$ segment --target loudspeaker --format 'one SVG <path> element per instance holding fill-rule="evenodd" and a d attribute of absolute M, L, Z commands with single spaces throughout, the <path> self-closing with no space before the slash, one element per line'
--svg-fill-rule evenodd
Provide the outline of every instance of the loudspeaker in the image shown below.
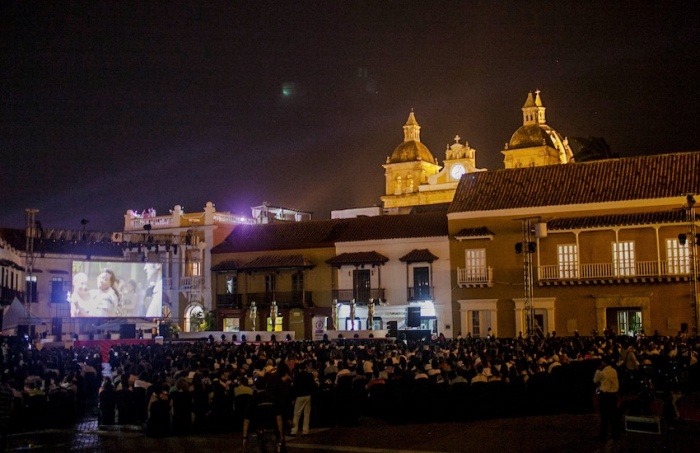
<path fill-rule="evenodd" d="M 62 333 L 62 318 L 56 317 L 57 318 L 52 318 L 52 326 L 51 335 L 53 335 L 58 336 L 59 340 Z"/>
<path fill-rule="evenodd" d="M 421 308 L 419 307 L 408 307 L 407 316 L 407 327 L 420 327 L 420 318 L 421 314 L 420 312 Z"/>
<path fill-rule="evenodd" d="M 398 322 L 396 321 L 389 321 L 385 324 L 387 325 L 388 335 L 390 337 L 397 337 L 398 331 Z"/>
<path fill-rule="evenodd" d="M 136 328 L 135 324 L 121 324 L 120 327 L 120 338 L 123 339 L 132 339 L 136 337 Z"/>

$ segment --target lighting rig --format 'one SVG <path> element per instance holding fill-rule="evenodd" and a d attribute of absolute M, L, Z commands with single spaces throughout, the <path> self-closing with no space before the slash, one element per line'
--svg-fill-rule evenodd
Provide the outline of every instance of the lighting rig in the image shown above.
<path fill-rule="evenodd" d="M 678 235 L 679 244 L 683 246 L 688 245 L 690 268 L 690 279 L 691 310 L 693 321 L 693 335 L 697 337 L 700 323 L 698 308 L 698 265 L 697 246 L 700 245 L 700 234 L 697 233 L 697 227 L 695 209 L 696 201 L 693 194 L 686 194 L 686 204 L 683 208 L 686 212 L 687 221 L 689 226 L 688 234 L 683 233 Z"/>

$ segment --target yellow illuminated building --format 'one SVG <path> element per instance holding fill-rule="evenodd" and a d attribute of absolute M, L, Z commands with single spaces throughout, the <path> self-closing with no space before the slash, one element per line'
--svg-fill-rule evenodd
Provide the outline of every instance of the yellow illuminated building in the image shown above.
<path fill-rule="evenodd" d="M 455 137 L 455 143 L 447 146 L 444 166 L 440 165 L 428 148 L 420 139 L 420 127 L 412 110 L 403 128 L 405 140 L 396 147 L 385 163 L 385 195 L 381 197 L 385 208 L 388 212 L 401 213 L 415 206 L 448 203 L 452 201 L 458 182 L 463 174 L 482 170 L 475 167 L 475 150 L 467 144 L 461 144 L 459 135 Z"/>
<path fill-rule="evenodd" d="M 504 161 L 505 168 L 533 167 L 558 164 L 565 164 L 573 161 L 573 154 L 567 140 L 545 123 L 545 108 L 542 103 L 539 90 L 537 90 L 533 99 L 532 92 L 528 93 L 526 101 L 522 108 L 523 116 L 523 126 L 516 130 L 502 152 L 505 156 Z"/>

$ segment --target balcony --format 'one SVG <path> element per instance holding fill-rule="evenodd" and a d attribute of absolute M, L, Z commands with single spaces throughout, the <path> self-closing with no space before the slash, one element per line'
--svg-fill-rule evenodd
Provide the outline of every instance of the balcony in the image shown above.
<path fill-rule="evenodd" d="M 312 295 L 312 291 L 290 291 L 286 292 L 280 291 L 270 292 L 247 293 L 247 302 L 249 306 L 252 301 L 255 301 L 258 308 L 261 309 L 269 308 L 273 300 L 276 301 L 278 307 L 287 309 L 294 308 L 303 308 L 313 306 Z"/>
<path fill-rule="evenodd" d="M 408 297 L 408 301 L 429 301 L 434 300 L 434 287 L 408 287 L 407 290 Z"/>
<path fill-rule="evenodd" d="M 367 303 L 371 300 L 385 300 L 385 288 L 374 288 L 372 289 L 355 290 L 353 289 L 337 289 L 332 291 L 332 298 L 339 302 L 350 303 L 354 298 L 356 303 Z"/>
<path fill-rule="evenodd" d="M 242 308 L 242 294 L 216 294 L 216 304 L 217 308 Z"/>
<path fill-rule="evenodd" d="M 21 303 L 24 302 L 25 292 L 16 290 L 3 286 L 0 289 L 0 305 L 8 305 L 12 303 L 15 297 L 19 299 Z"/>
<path fill-rule="evenodd" d="M 581 264 L 580 272 L 574 267 L 561 267 L 557 265 L 545 265 L 537 267 L 537 278 L 540 285 L 545 285 L 575 283 L 609 283 L 632 282 L 673 281 L 687 281 L 691 275 L 690 263 L 685 263 L 662 261 L 638 261 L 629 267 L 616 266 L 612 263 L 589 263 Z"/>
<path fill-rule="evenodd" d="M 198 291 L 202 289 L 204 285 L 204 277 L 200 276 L 193 276 L 191 277 L 180 277 L 180 283 L 179 290 L 184 292 L 193 291 Z"/>
<path fill-rule="evenodd" d="M 469 268 L 457 268 L 457 282 L 459 287 L 493 287 L 493 269 L 490 267 L 471 267 Z"/>

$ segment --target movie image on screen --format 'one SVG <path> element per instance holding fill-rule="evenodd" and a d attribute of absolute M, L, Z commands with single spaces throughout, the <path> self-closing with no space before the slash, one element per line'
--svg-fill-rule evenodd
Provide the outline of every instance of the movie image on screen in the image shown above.
<path fill-rule="evenodd" d="M 71 317 L 162 317 L 164 304 L 168 305 L 167 297 L 163 292 L 162 265 L 158 263 L 74 261 L 72 267 L 72 288 L 68 295 Z"/>

